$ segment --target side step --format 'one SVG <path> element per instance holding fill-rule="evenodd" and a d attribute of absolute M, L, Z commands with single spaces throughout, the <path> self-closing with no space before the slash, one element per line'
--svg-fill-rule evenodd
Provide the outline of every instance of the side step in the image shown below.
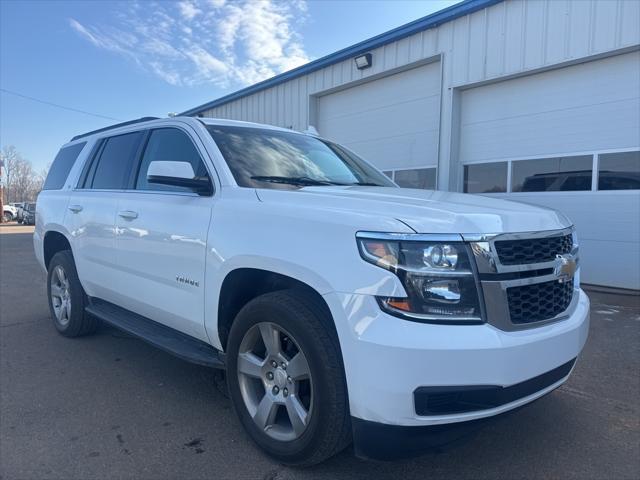
<path fill-rule="evenodd" d="M 86 312 L 109 324 L 175 356 L 192 363 L 220 369 L 225 369 L 224 354 L 210 345 L 188 335 L 100 299 L 92 298 L 89 305 L 85 308 Z"/>

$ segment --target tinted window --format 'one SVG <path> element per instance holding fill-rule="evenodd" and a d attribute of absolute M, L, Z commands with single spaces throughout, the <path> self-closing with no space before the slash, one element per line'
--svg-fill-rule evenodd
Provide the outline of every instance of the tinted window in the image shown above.
<path fill-rule="evenodd" d="M 497 162 L 493 163 L 488 163 L 473 165 L 464 165 L 464 192 L 469 193 L 498 193 L 507 191 L 507 182 L 508 166 L 507 162 Z"/>
<path fill-rule="evenodd" d="M 210 132 L 227 163 L 238 185 L 245 187 L 262 188 L 296 188 L 307 184 L 318 183 L 355 184 L 362 183 L 386 186 L 394 186 L 386 176 L 340 146 L 310 136 L 276 130 L 225 126 L 207 126 Z M 297 184 L 283 183 L 298 179 Z"/>
<path fill-rule="evenodd" d="M 512 192 L 568 191 L 591 190 L 592 176 L 592 155 L 563 157 L 516 161 L 512 162 Z"/>
<path fill-rule="evenodd" d="M 142 136 L 142 132 L 133 132 L 135 133 L 126 134 L 108 138 L 99 157 L 93 178 L 91 188 L 96 189 L 122 189 L 127 188 L 131 171 Z"/>
<path fill-rule="evenodd" d="M 153 130 L 147 143 L 140 167 L 136 184 L 136 188 L 141 190 L 184 191 L 189 192 L 193 190 L 187 188 L 155 184 L 149 184 L 147 180 L 147 173 L 149 166 L 152 161 L 172 161 L 187 162 L 191 164 L 196 177 L 208 178 L 208 174 L 205 166 L 196 148 L 189 137 L 183 132 L 177 129 L 171 128 Z"/>
<path fill-rule="evenodd" d="M 436 168 L 424 168 L 422 169 L 396 170 L 395 173 L 395 183 L 401 187 L 406 188 L 429 189 L 435 189 L 436 177 Z"/>
<path fill-rule="evenodd" d="M 611 190 L 640 189 L 640 150 L 633 152 L 624 152 L 605 154 L 599 155 L 599 167 L 598 190 Z"/>
<path fill-rule="evenodd" d="M 61 149 L 56 156 L 52 164 L 43 187 L 43 190 L 53 190 L 60 189 L 63 187 L 68 175 L 78 156 L 86 144 L 86 142 L 82 142 Z"/>

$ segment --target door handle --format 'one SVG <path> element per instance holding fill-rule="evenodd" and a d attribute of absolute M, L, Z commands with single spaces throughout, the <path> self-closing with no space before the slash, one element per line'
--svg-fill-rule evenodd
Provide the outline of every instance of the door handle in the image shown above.
<path fill-rule="evenodd" d="M 132 220 L 137 218 L 138 217 L 138 213 L 134 211 L 125 210 L 119 212 L 118 215 L 123 218 L 128 220 Z"/>
<path fill-rule="evenodd" d="M 76 213 L 78 213 L 83 210 L 83 206 L 79 205 L 71 205 L 67 207 L 71 212 Z"/>

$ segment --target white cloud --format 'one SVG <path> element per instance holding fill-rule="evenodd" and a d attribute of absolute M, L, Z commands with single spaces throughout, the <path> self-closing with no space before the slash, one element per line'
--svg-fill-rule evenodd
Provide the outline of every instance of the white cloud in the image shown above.
<path fill-rule="evenodd" d="M 278 0 L 185 0 L 178 3 L 168 2 L 131 3 L 126 11 L 117 13 L 117 23 L 110 27 L 83 24 L 75 19 L 69 19 L 70 27 L 93 46 L 125 56 L 171 85 L 192 85 L 210 83 L 223 87 L 252 84 L 310 61 L 302 44 L 298 30 L 306 15 L 306 4 L 304 0 L 285 2 Z"/>
<path fill-rule="evenodd" d="M 201 13 L 201 12 L 192 2 L 188 1 L 183 1 L 178 4 L 180 11 L 181 15 L 187 20 L 191 20 L 197 15 Z"/>

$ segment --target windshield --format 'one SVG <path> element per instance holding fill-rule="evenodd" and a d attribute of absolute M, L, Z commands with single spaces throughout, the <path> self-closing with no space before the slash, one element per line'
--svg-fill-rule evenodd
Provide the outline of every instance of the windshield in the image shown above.
<path fill-rule="evenodd" d="M 262 188 L 296 188 L 304 186 L 341 185 L 363 185 L 397 187 L 386 176 L 344 148 L 330 142 L 309 136 L 275 130 L 243 127 L 210 125 L 206 127 L 221 151 L 238 185 L 243 187 Z"/>

